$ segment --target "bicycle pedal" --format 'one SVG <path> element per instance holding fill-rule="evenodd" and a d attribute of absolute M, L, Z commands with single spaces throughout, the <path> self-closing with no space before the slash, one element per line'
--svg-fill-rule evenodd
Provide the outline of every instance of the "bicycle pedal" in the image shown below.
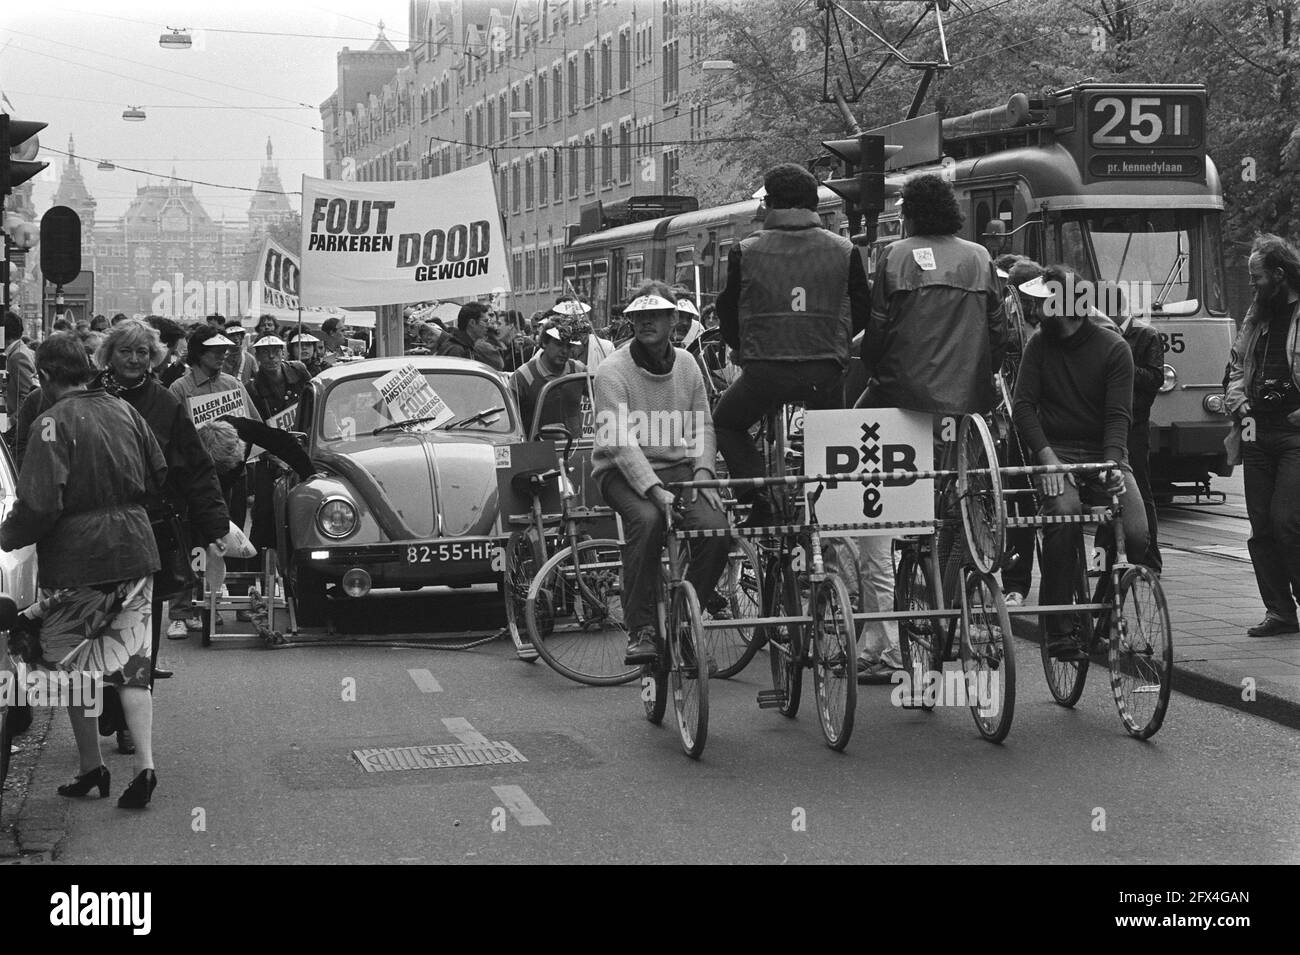
<path fill-rule="evenodd" d="M 523 661 L 531 661 L 537 659 L 539 655 L 537 650 L 531 646 L 520 647 L 516 650 L 517 658 Z"/>
<path fill-rule="evenodd" d="M 785 705 L 787 699 L 787 695 L 785 691 L 777 689 L 759 690 L 757 696 L 757 704 L 760 709 L 774 708 L 778 708 Z"/>

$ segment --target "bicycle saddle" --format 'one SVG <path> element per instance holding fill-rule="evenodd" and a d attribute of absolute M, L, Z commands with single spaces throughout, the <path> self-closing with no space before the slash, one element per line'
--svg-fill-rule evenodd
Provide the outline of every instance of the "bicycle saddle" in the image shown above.
<path fill-rule="evenodd" d="M 517 493 L 525 495 L 538 495 L 546 483 L 559 475 L 559 471 L 555 468 L 545 469 L 537 468 L 519 472 L 512 477 L 511 482 L 513 490 Z"/>

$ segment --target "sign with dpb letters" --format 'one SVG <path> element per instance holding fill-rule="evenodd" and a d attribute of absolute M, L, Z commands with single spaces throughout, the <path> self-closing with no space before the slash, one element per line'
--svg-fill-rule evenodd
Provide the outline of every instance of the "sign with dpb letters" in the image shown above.
<path fill-rule="evenodd" d="M 933 422 L 930 414 L 888 408 L 808 411 L 804 416 L 804 474 L 855 474 L 897 471 L 927 471 L 933 468 Z M 816 505 L 818 521 L 823 524 L 913 521 L 926 521 L 934 519 L 934 482 L 903 477 L 887 480 L 878 478 L 864 483 L 828 483 Z M 835 532 L 837 536 L 898 536 L 905 531 L 885 528 Z"/>

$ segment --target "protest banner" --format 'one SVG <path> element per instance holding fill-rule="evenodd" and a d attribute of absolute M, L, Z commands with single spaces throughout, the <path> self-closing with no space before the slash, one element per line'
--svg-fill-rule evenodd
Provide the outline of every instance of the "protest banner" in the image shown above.
<path fill-rule="evenodd" d="M 376 379 L 375 385 L 388 408 L 394 422 L 426 418 L 431 420 L 412 426 L 413 430 L 431 430 L 452 419 L 453 413 L 437 394 L 424 376 L 414 364 L 407 364 Z"/>
<path fill-rule="evenodd" d="M 282 411 L 267 418 L 265 423 L 271 427 L 283 430 L 292 430 L 297 414 L 297 403 L 294 403 Z"/>
<path fill-rule="evenodd" d="M 303 176 L 302 239 L 300 298 L 303 305 L 358 306 L 392 304 L 477 295 L 510 288 L 506 245 L 489 165 L 484 163 L 446 175 L 408 182 L 324 180 Z"/>
<path fill-rule="evenodd" d="M 300 267 L 296 257 L 268 235 L 264 240 L 259 260 L 260 298 L 256 305 L 258 313 L 272 309 L 296 310 L 300 305 L 299 294 Z"/>
<path fill-rule="evenodd" d="M 249 417 L 242 388 L 201 396 L 193 396 L 188 399 L 191 418 L 196 428 L 209 421 L 214 420 L 224 415 L 234 415 L 240 417 Z"/>

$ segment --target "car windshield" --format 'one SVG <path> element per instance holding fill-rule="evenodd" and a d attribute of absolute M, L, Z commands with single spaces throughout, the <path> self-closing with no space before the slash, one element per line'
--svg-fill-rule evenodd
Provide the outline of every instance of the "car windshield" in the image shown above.
<path fill-rule="evenodd" d="M 398 422 L 382 399 L 375 383 L 383 372 L 367 377 L 346 379 L 333 386 L 325 395 L 323 412 L 320 416 L 320 438 L 326 442 L 354 440 L 358 437 L 369 437 L 375 429 Z M 424 376 L 434 391 L 446 404 L 453 416 L 448 421 L 458 420 L 492 408 L 510 408 L 503 387 L 493 377 L 469 372 L 424 372 Z M 504 434 L 510 432 L 512 425 L 510 414 L 507 410 L 480 420 L 466 423 L 460 430 Z"/>
<path fill-rule="evenodd" d="M 1201 240 L 1203 210 L 1134 210 L 1088 212 L 1070 216 L 1058 223 L 1057 242 L 1062 260 L 1090 279 L 1119 283 L 1130 292 L 1133 305 L 1146 314 L 1156 302 L 1162 306 L 1207 297 L 1210 310 L 1219 310 L 1219 262 L 1214 258 L 1215 247 L 1207 248 Z"/>

